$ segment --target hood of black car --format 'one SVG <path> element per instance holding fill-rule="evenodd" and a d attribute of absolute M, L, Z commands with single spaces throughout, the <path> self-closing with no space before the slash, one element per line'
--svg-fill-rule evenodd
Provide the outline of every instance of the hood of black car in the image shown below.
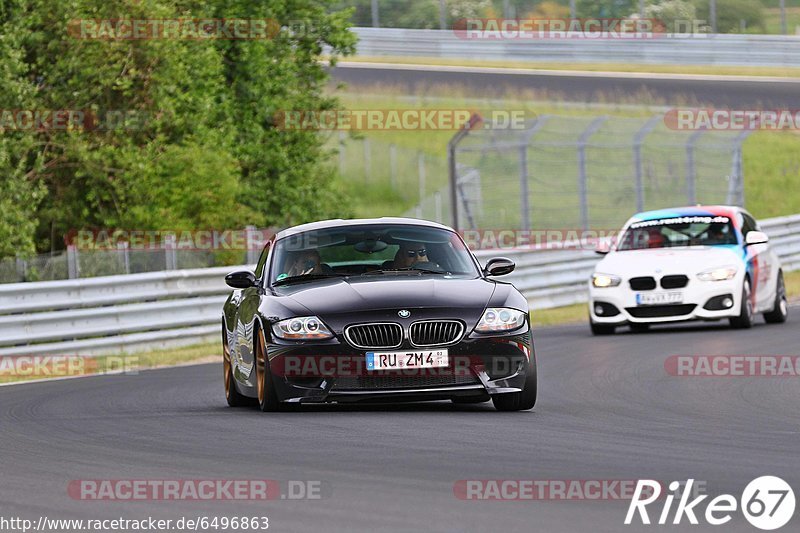
<path fill-rule="evenodd" d="M 396 316 L 397 311 L 403 309 L 451 309 L 460 313 L 467 311 L 468 315 L 482 313 L 494 291 L 495 283 L 481 278 L 470 279 L 412 275 L 408 277 L 377 278 L 372 277 L 320 280 L 274 288 L 275 296 L 285 297 L 302 306 L 321 318 L 344 313 L 355 314 L 372 311 L 389 312 Z"/>

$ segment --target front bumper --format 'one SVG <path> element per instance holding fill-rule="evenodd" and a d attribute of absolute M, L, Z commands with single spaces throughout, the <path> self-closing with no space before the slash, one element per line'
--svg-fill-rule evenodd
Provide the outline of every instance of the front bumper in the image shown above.
<path fill-rule="evenodd" d="M 627 277 L 617 287 L 596 288 L 589 281 L 589 311 L 592 322 L 612 325 L 661 323 L 700 320 L 716 320 L 738 316 L 741 308 L 743 273 L 730 280 L 720 281 L 701 281 L 690 277 L 689 283 L 681 289 L 665 289 L 659 288 L 649 291 L 637 291 L 630 288 Z M 680 303 L 674 303 L 658 305 L 637 305 L 637 293 L 642 294 L 654 292 L 681 292 L 682 296 Z M 721 304 L 728 296 L 733 304 L 725 307 Z"/>
<path fill-rule="evenodd" d="M 536 363 L 530 332 L 521 334 L 493 337 L 467 338 L 455 345 L 447 346 L 450 362 L 449 367 L 438 369 L 410 369 L 394 371 L 370 371 L 365 368 L 365 351 L 355 349 L 344 343 L 293 345 L 268 345 L 268 353 L 273 381 L 279 400 L 292 403 L 373 402 L 439 400 L 465 397 L 489 399 L 490 395 L 522 391 L 529 368 Z M 391 351 L 420 350 L 419 348 L 402 347 Z"/>

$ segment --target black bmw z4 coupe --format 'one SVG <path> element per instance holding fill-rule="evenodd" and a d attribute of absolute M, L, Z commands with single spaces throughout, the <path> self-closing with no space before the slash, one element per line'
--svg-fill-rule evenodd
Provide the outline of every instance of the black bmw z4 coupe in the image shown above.
<path fill-rule="evenodd" d="M 533 409 L 537 396 L 537 370 L 527 301 L 512 284 L 492 279 L 513 271 L 515 263 L 502 257 L 489 260 L 483 268 L 457 232 L 438 223 L 404 218 L 322 221 L 293 227 L 275 234 L 262 250 L 255 271 L 239 270 L 226 276 L 226 283 L 234 289 L 224 304 L 222 322 L 224 382 L 227 401 L 232 407 L 257 403 L 262 411 L 276 411 L 296 403 L 395 402 L 450 400 L 456 403 L 477 403 L 492 400 L 497 410 L 512 411 Z"/>

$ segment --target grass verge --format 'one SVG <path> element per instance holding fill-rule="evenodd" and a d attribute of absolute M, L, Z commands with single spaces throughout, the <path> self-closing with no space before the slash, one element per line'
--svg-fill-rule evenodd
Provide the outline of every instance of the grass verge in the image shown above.
<path fill-rule="evenodd" d="M 175 366 L 192 363 L 221 361 L 221 348 L 217 342 L 123 355 L 103 355 L 94 357 L 68 356 L 53 356 L 50 363 L 43 361 L 37 366 L 30 366 L 15 368 L 0 365 L 0 383 L 39 380 L 61 377 L 125 372 L 130 373 L 146 369 Z M 14 358 L 2 358 L 3 365 L 7 365 Z"/>

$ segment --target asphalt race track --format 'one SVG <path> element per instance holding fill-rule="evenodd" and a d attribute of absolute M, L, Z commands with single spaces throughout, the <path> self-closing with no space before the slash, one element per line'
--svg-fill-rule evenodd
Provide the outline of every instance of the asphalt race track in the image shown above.
<path fill-rule="evenodd" d="M 207 516 L 270 516 L 270 531 L 565 531 L 756 531 L 739 512 L 728 526 L 638 526 L 623 526 L 626 501 L 464 501 L 454 497 L 454 481 L 468 479 L 527 479 L 560 480 L 614 479 L 703 480 L 710 495 L 729 493 L 738 498 L 748 481 L 765 474 L 779 475 L 797 490 L 800 485 L 800 399 L 798 378 L 688 378 L 667 375 L 664 359 L 673 354 L 797 354 L 800 308 L 794 307 L 788 324 L 767 326 L 761 319 L 751 331 L 732 331 L 724 325 L 690 325 L 593 339 L 585 324 L 539 329 L 534 335 L 540 363 L 540 401 L 533 412 L 498 413 L 488 404 L 457 406 L 444 402 L 406 406 L 327 406 L 273 415 L 224 405 L 221 364 L 146 371 L 136 375 L 107 376 L 0 387 L 0 446 L 2 466 L 0 501 L 5 516 L 64 518 L 169 518 Z M 71 479 L 314 479 L 322 482 L 323 499 L 296 501 L 241 502 L 153 501 L 119 502 L 72 500 L 66 490 Z M 798 515 L 782 530 L 797 531 Z M 650 513 L 655 521 L 661 505 Z"/>
<path fill-rule="evenodd" d="M 367 86 L 390 86 L 403 90 L 406 94 L 423 95 L 432 87 L 447 85 L 456 87 L 462 92 L 501 97 L 529 91 L 541 91 L 549 97 L 576 102 L 608 102 L 633 100 L 670 105 L 703 105 L 750 109 L 795 108 L 800 90 L 800 79 L 644 74 L 590 72 L 528 71 L 510 69 L 461 67 L 349 63 L 341 62 L 331 71 L 335 82 L 344 82 L 352 89 Z"/>

